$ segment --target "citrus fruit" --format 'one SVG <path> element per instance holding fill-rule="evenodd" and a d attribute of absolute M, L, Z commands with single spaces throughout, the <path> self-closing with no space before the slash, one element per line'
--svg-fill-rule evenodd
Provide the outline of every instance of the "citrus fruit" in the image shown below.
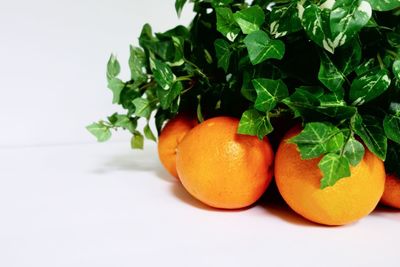
<path fill-rule="evenodd" d="M 273 151 L 268 139 L 260 140 L 257 137 L 237 134 L 239 120 L 231 117 L 215 117 L 198 125 L 189 132 L 178 146 L 177 159 L 177 170 L 182 184 L 193 197 L 212 207 L 226 209 L 235 209 L 247 207 L 257 201 L 267 188 L 272 178 Z"/>
<path fill-rule="evenodd" d="M 361 162 L 355 167 L 351 167 L 351 176 L 346 178 L 341 179 L 334 185 L 321 190 L 320 185 L 322 174 L 318 166 L 320 158 L 311 160 L 302 160 L 296 145 L 287 141 L 301 132 L 301 127 L 295 127 L 288 132 L 281 143 L 278 149 L 275 160 L 275 177 L 278 188 L 285 201 L 293 210 L 307 219 L 317 223 L 328 225 L 343 225 L 351 223 L 369 214 L 376 206 L 383 193 L 385 181 L 385 172 L 383 162 L 377 157 L 366 149 L 365 155 Z"/>
<path fill-rule="evenodd" d="M 197 125 L 197 121 L 193 118 L 185 114 L 181 114 L 170 120 L 165 126 L 161 132 L 158 142 L 158 152 L 159 158 L 162 164 L 169 173 L 178 179 L 178 175 L 176 169 L 176 150 L 178 145 L 187 133 L 189 131 L 196 125 Z"/>
<path fill-rule="evenodd" d="M 400 209 L 400 179 L 394 175 L 387 175 L 386 181 L 385 184 L 385 188 L 384 193 L 381 199 L 381 203 L 388 206 Z"/>

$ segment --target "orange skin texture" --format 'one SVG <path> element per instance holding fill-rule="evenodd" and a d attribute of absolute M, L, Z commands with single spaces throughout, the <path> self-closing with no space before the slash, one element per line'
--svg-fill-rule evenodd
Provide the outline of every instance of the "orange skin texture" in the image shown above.
<path fill-rule="evenodd" d="M 260 140 L 257 137 L 237 134 L 239 120 L 231 117 L 216 117 L 201 123 L 189 132 L 178 146 L 177 161 L 177 168 L 180 179 L 183 185 L 192 196 L 211 207 L 225 209 L 237 209 L 247 207 L 256 202 L 266 190 L 272 179 L 273 151 L 268 139 Z"/>
<path fill-rule="evenodd" d="M 287 133 L 278 149 L 275 160 L 275 177 L 277 186 L 282 196 L 288 205 L 297 213 L 309 220 L 321 224 L 334 226 L 348 224 L 356 221 L 372 212 L 378 203 L 384 191 L 385 179 L 385 172 L 383 162 L 373 154 L 367 150 L 363 159 L 356 167 L 351 167 L 351 176 L 346 178 L 341 179 L 333 186 L 324 189 L 320 189 L 320 181 L 323 175 L 317 166 L 321 158 L 310 160 L 302 160 L 296 145 L 287 142 L 287 140 L 299 134 L 302 128 L 295 127 Z"/>
<path fill-rule="evenodd" d="M 169 121 L 165 126 L 161 132 L 158 142 L 158 152 L 159 158 L 162 164 L 167 171 L 173 176 L 179 179 L 178 174 L 176 168 L 176 154 L 177 146 L 189 131 L 198 124 L 196 120 L 190 116 L 184 115 L 178 115 Z"/>
<path fill-rule="evenodd" d="M 383 195 L 381 199 L 381 203 L 388 206 L 395 208 L 400 209 L 400 179 L 397 177 L 393 175 L 387 175 L 385 186 L 385 190 Z"/>

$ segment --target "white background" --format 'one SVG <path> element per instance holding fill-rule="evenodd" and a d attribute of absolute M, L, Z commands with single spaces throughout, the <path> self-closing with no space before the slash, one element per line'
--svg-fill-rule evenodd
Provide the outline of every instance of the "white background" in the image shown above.
<path fill-rule="evenodd" d="M 236 212 L 217 211 L 206 207 L 189 196 L 178 182 L 165 172 L 158 161 L 155 144 L 148 144 L 145 152 L 131 151 L 125 134 L 116 135 L 110 143 L 99 145 L 84 129 L 85 125 L 110 114 L 118 109 L 111 104 L 111 92 L 106 88 L 105 66 L 111 52 L 116 53 L 123 64 L 123 74 L 126 78 L 129 43 L 135 44 L 142 25 L 147 22 L 151 23 L 156 31 L 163 31 L 179 23 L 188 24 L 192 15 L 188 8 L 180 21 L 176 18 L 172 0 L 24 0 L 0 1 L 0 267 L 81 267 L 167 266 L 180 267 L 227 266 L 232 267 L 253 266 L 399 266 L 400 214 L 396 211 L 381 208 L 359 222 L 345 227 L 324 227 L 313 224 L 296 215 L 282 203 L 272 202 L 269 194 L 256 206 Z"/>
<path fill-rule="evenodd" d="M 106 86 L 105 73 L 107 61 L 111 53 L 116 53 L 122 64 L 122 77 L 127 77 L 128 71 L 129 44 L 136 44 L 143 24 L 150 23 L 155 31 L 164 31 L 173 27 L 179 23 L 186 25 L 191 21 L 192 15 L 190 8 L 186 9 L 179 21 L 175 12 L 173 0 L 16 0 L 11 1 L 0 0 L 0 120 L 0 146 L 51 144 L 85 142 L 93 142 L 93 138 L 88 135 L 84 127 L 88 124 L 103 118 L 118 110 L 117 106 L 111 105 L 112 95 Z M 122 139 L 121 135 L 116 135 L 115 140 Z"/>

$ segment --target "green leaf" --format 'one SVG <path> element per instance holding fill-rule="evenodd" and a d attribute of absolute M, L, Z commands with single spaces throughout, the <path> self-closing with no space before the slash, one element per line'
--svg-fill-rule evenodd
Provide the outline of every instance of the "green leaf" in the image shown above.
<path fill-rule="evenodd" d="M 387 114 L 384 120 L 383 124 L 385 133 L 387 137 L 388 138 L 397 143 L 400 144 L 400 116 L 394 116 L 390 114 Z"/>
<path fill-rule="evenodd" d="M 144 52 L 141 48 L 130 46 L 130 52 L 129 65 L 131 73 L 131 77 L 133 81 L 138 81 L 141 83 L 147 80 L 144 70 L 146 66 L 146 58 Z"/>
<path fill-rule="evenodd" d="M 171 107 L 171 106 L 173 102 L 180 94 L 183 89 L 183 86 L 181 82 L 175 82 L 172 87 L 167 90 L 162 89 L 161 87 L 158 87 L 156 91 L 158 99 L 159 99 L 161 107 L 165 110 Z"/>
<path fill-rule="evenodd" d="M 387 149 L 387 138 L 385 134 L 384 130 L 381 124 L 383 123 L 376 118 L 368 115 L 363 117 L 358 114 L 352 118 L 352 127 L 354 131 L 363 141 L 369 150 L 377 156 L 382 160 L 385 160 Z"/>
<path fill-rule="evenodd" d="M 173 44 L 175 48 L 175 56 L 172 63 L 173 66 L 180 66 L 184 64 L 185 63 L 184 58 L 184 44 L 185 40 L 183 37 L 173 36 L 172 38 Z"/>
<path fill-rule="evenodd" d="M 120 80 L 121 79 L 116 78 L 112 78 L 110 81 L 109 79 L 108 88 L 112 91 L 113 95 L 113 100 L 112 102 L 113 104 L 120 103 L 120 97 L 121 93 L 125 86 L 125 83 Z"/>
<path fill-rule="evenodd" d="M 105 125 L 102 123 L 94 123 L 86 127 L 86 128 L 90 133 L 96 137 L 98 142 L 104 142 L 110 139 L 112 134 L 111 133 L 110 128 Z"/>
<path fill-rule="evenodd" d="M 349 119 L 354 116 L 357 111 L 357 108 L 352 106 L 348 106 L 344 103 L 332 103 L 328 104 L 324 103 L 321 103 L 321 106 L 315 109 L 316 111 L 320 112 L 320 113 L 338 121 L 344 120 L 345 119 Z"/>
<path fill-rule="evenodd" d="M 136 120 L 132 120 L 129 116 L 125 115 L 121 115 L 121 114 L 116 113 L 114 114 L 108 118 L 109 122 L 115 127 L 121 127 L 121 128 L 129 130 L 132 134 L 136 129 L 137 125 L 137 121 Z"/>
<path fill-rule="evenodd" d="M 320 104 L 319 98 L 323 95 L 324 91 L 320 88 L 316 89 L 311 89 L 308 87 L 301 87 L 296 89 L 296 91 L 289 97 L 283 100 L 282 102 L 293 110 L 296 116 L 297 117 L 301 116 L 309 118 L 315 115 L 315 110 Z"/>
<path fill-rule="evenodd" d="M 152 104 L 148 99 L 140 98 L 135 98 L 137 99 L 133 100 L 133 104 L 135 105 L 135 115 L 139 117 L 149 118 L 151 114 L 152 110 Z"/>
<path fill-rule="evenodd" d="M 392 68 L 394 76 L 395 76 L 398 81 L 400 81 L 400 60 L 396 60 L 393 64 L 393 68 Z"/>
<path fill-rule="evenodd" d="M 365 149 L 363 145 L 353 137 L 351 137 L 346 143 L 343 150 L 343 154 L 349 161 L 352 166 L 356 166 L 360 163 L 363 158 L 365 153 Z"/>
<path fill-rule="evenodd" d="M 265 16 L 264 12 L 259 5 L 255 5 L 237 12 L 233 15 L 234 19 L 241 29 L 244 34 L 249 34 L 260 29 L 261 25 L 263 24 L 265 20 Z"/>
<path fill-rule="evenodd" d="M 135 108 L 132 102 L 133 100 L 141 96 L 141 94 L 137 85 L 133 84 L 126 84 L 123 90 L 121 91 L 120 96 L 119 102 L 122 107 L 127 110 L 128 110 L 129 115 L 132 115 L 134 111 Z"/>
<path fill-rule="evenodd" d="M 383 69 L 381 70 L 373 71 L 368 73 L 363 76 L 354 79 L 351 85 L 349 97 L 352 102 L 353 100 L 353 105 L 362 105 L 374 99 L 382 94 L 390 87 L 391 79 L 389 78 L 387 70 Z"/>
<path fill-rule="evenodd" d="M 278 103 L 280 101 L 289 96 L 288 88 L 283 82 L 282 80 L 258 79 L 254 79 L 252 82 L 255 89 L 257 93 L 257 98 L 255 104 L 255 108 L 262 112 L 268 112 L 272 110 Z"/>
<path fill-rule="evenodd" d="M 345 138 L 343 132 L 337 132 L 326 144 L 326 151 L 329 152 L 333 153 L 338 152 L 342 149 L 345 144 Z"/>
<path fill-rule="evenodd" d="M 252 109 L 245 111 L 242 115 L 239 125 L 238 129 L 238 133 L 241 134 L 247 135 L 258 136 L 260 140 L 261 139 L 273 131 L 273 128 L 268 117 L 268 116 L 262 114 L 256 110 Z"/>
<path fill-rule="evenodd" d="M 279 40 L 271 40 L 266 32 L 260 31 L 255 31 L 247 36 L 244 40 L 246 46 L 249 54 L 250 59 L 253 65 L 256 65 L 263 62 L 268 59 L 282 59 L 285 53 L 285 46 L 283 42 Z"/>
<path fill-rule="evenodd" d="M 343 178 L 348 177 L 351 175 L 350 169 L 350 165 L 348 159 L 337 154 L 333 153 L 329 153 L 322 158 L 318 165 L 324 177 L 321 180 L 321 189 L 323 189 L 332 186 L 339 180 Z"/>
<path fill-rule="evenodd" d="M 146 125 L 143 130 L 144 132 L 145 137 L 149 140 L 156 142 L 157 140 L 149 125 L 150 124 L 146 124 Z"/>
<path fill-rule="evenodd" d="M 375 69 L 376 67 L 376 62 L 375 58 L 372 58 L 365 61 L 356 68 L 355 71 L 357 75 L 358 76 L 362 76 L 371 71 Z"/>
<path fill-rule="evenodd" d="M 143 149 L 144 145 L 144 139 L 143 135 L 139 132 L 136 131 L 133 135 L 131 139 L 131 148 L 134 149 Z"/>
<path fill-rule="evenodd" d="M 288 5 L 278 6 L 274 6 L 270 14 L 270 18 L 269 22 L 270 28 L 270 32 L 275 38 L 279 38 L 287 35 L 288 34 L 296 32 L 302 29 L 301 21 L 300 21 L 298 12 L 297 3 L 293 1 Z"/>
<path fill-rule="evenodd" d="M 370 4 L 371 5 L 373 10 L 380 11 L 387 11 L 395 9 L 399 7 L 400 7 L 400 1 L 398 0 L 367 0 Z"/>
<path fill-rule="evenodd" d="M 335 135 L 342 134 L 340 130 L 336 127 L 329 123 L 315 122 L 305 124 L 304 130 L 298 135 L 290 139 L 290 142 L 295 143 L 298 147 L 303 160 L 316 158 L 334 149 L 331 147 L 333 146 L 332 142 L 341 142 Z"/>
<path fill-rule="evenodd" d="M 115 55 L 111 55 L 109 60 L 107 64 L 107 80 L 109 81 L 118 76 L 120 72 L 120 65 Z"/>
<path fill-rule="evenodd" d="M 318 78 L 327 88 L 333 92 L 339 92 L 339 93 L 342 97 L 344 93 L 342 87 L 345 81 L 344 75 L 337 68 L 326 53 L 322 52 L 320 56 L 321 61 L 320 66 L 319 75 L 318 73 Z"/>
<path fill-rule="evenodd" d="M 330 14 L 330 26 L 332 37 L 334 47 L 338 47 L 343 45 L 347 42 L 354 38 L 363 27 L 367 24 L 370 19 L 372 15 L 372 10 L 370 5 L 367 1 L 359 0 L 337 0 L 334 5 L 332 10 Z"/>
<path fill-rule="evenodd" d="M 335 51 L 335 55 L 336 55 L 334 59 L 336 59 L 335 63 L 340 72 L 342 73 L 346 76 L 353 72 L 356 68 L 360 65 L 362 57 L 362 51 L 361 47 L 360 42 L 358 39 L 354 39 L 353 41 Z"/>
<path fill-rule="evenodd" d="M 197 98 L 198 101 L 197 106 L 196 112 L 197 118 L 200 123 L 204 122 L 204 117 L 202 113 L 201 99 L 201 95 L 198 95 Z"/>
<path fill-rule="evenodd" d="M 166 90 L 171 89 L 172 86 L 175 80 L 175 76 L 172 71 L 170 67 L 165 63 L 162 62 L 158 60 L 154 60 L 153 62 L 152 60 L 152 69 L 154 77 L 157 83 L 162 89 Z"/>
<path fill-rule="evenodd" d="M 310 38 L 312 40 L 321 47 L 329 52 L 334 53 L 335 48 L 340 44 L 335 44 L 330 38 L 329 20 L 329 16 L 330 12 L 329 11 L 321 10 L 316 4 L 311 4 L 305 8 L 302 17 L 302 24 L 307 34 Z"/>
<path fill-rule="evenodd" d="M 253 74 L 248 72 L 249 71 L 245 71 L 243 74 L 243 81 L 241 89 L 241 94 L 248 100 L 252 102 L 255 102 L 257 97 L 257 95 L 255 90 L 252 84 L 252 79 L 254 75 Z"/>
<path fill-rule="evenodd" d="M 219 67 L 225 70 L 225 72 L 227 72 L 229 67 L 231 55 L 232 55 L 232 51 L 228 42 L 222 39 L 217 39 L 214 44 L 217 58 L 218 60 L 218 67 Z"/>
<path fill-rule="evenodd" d="M 235 20 L 232 12 L 231 9 L 223 7 L 219 7 L 214 10 L 216 10 L 217 22 L 217 30 L 221 33 L 229 40 L 233 42 L 236 38 L 238 35 L 240 31 L 240 29 Z"/>
<path fill-rule="evenodd" d="M 175 3 L 175 8 L 178 16 L 180 17 L 182 11 L 185 4 L 186 4 L 187 0 L 176 0 Z"/>

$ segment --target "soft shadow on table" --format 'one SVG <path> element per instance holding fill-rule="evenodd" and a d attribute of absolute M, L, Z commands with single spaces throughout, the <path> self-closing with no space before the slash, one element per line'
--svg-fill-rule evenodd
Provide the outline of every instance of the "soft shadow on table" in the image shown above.
<path fill-rule="evenodd" d="M 282 220 L 292 224 L 304 227 L 328 227 L 318 224 L 314 223 L 304 218 L 293 211 L 284 201 L 280 195 L 278 190 L 273 180 L 264 196 L 259 200 L 258 205 L 269 215 L 276 216 Z"/>
<path fill-rule="evenodd" d="M 400 210 L 398 209 L 392 208 L 381 204 L 368 216 L 374 216 L 391 220 L 395 221 L 400 222 Z"/>
<path fill-rule="evenodd" d="M 138 171 L 155 172 L 156 176 L 164 181 L 171 182 L 175 181 L 175 178 L 168 174 L 163 168 L 156 155 L 151 151 L 144 150 L 142 151 L 133 151 L 137 154 L 122 154 L 111 157 L 97 168 L 93 171 L 98 174 L 102 174 L 114 171 Z"/>
<path fill-rule="evenodd" d="M 253 206 L 248 207 L 246 208 L 231 210 L 223 209 L 219 209 L 213 208 L 204 204 L 196 199 L 190 195 L 179 181 L 175 181 L 177 182 L 171 184 L 170 190 L 173 196 L 174 196 L 181 201 L 186 204 L 196 208 L 208 211 L 221 213 L 228 212 L 226 213 L 238 212 L 242 212 L 247 210 L 253 207 Z"/>

